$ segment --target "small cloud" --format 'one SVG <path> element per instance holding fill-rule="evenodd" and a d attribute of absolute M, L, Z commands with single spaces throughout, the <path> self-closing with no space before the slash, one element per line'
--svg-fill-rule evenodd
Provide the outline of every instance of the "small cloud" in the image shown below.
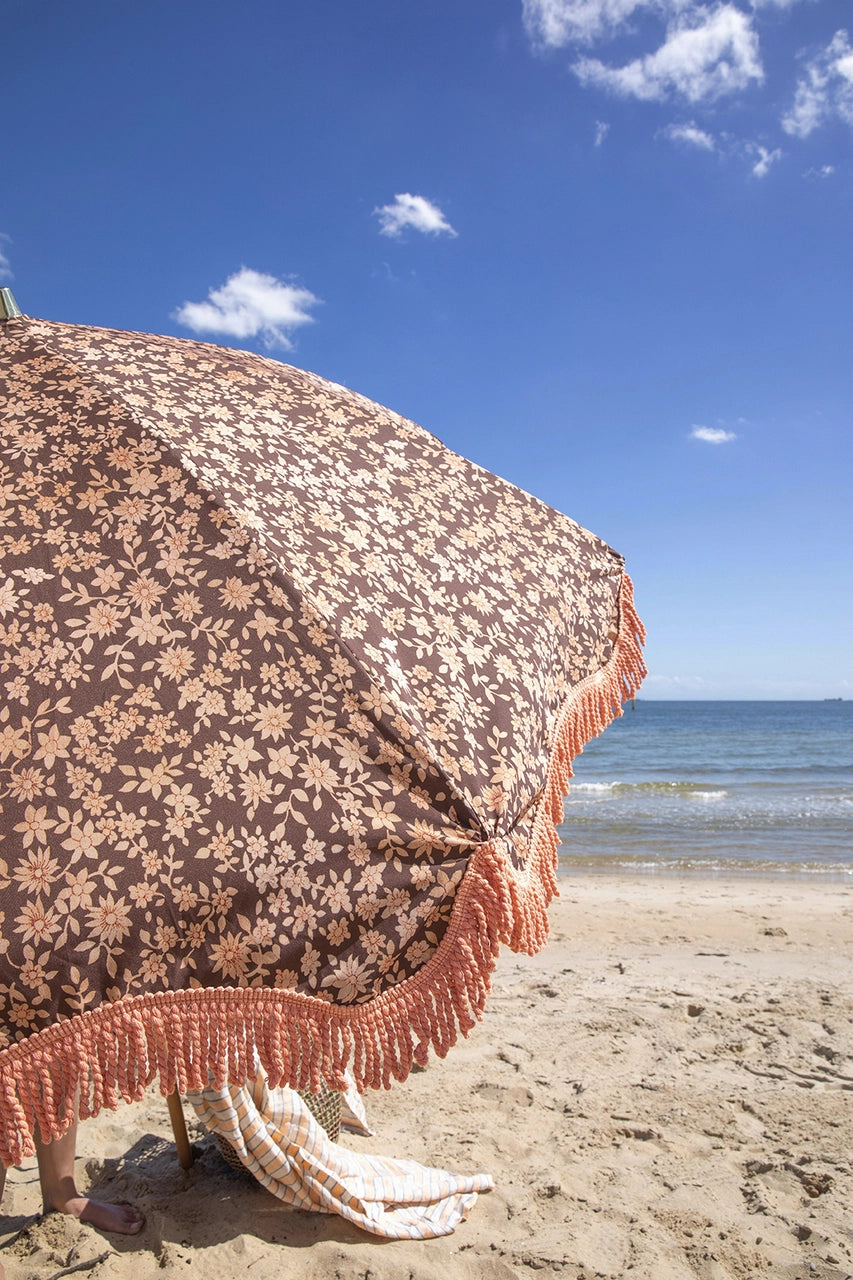
<path fill-rule="evenodd" d="M 525 28 L 534 46 L 541 48 L 560 48 L 572 43 L 588 43 L 603 35 L 611 33 L 629 18 L 638 9 L 651 6 L 651 0 L 523 0 L 523 17 Z"/>
<path fill-rule="evenodd" d="M 699 425 L 694 425 L 690 433 L 690 438 L 717 445 L 731 441 L 737 438 L 735 433 L 721 428 L 716 428 Z"/>
<path fill-rule="evenodd" d="M 218 289 L 211 289 L 205 302 L 185 302 L 174 314 L 174 318 L 194 332 L 218 333 L 242 339 L 260 337 L 267 346 L 293 347 L 289 336 L 297 327 L 314 322 L 308 310 L 320 302 L 309 290 L 243 266 Z"/>
<path fill-rule="evenodd" d="M 826 121 L 837 118 L 853 126 L 853 48 L 850 44 L 847 30 L 838 30 L 827 47 L 806 64 L 805 72 L 798 82 L 793 107 L 782 119 L 782 126 L 789 135 L 805 138 Z"/>
<path fill-rule="evenodd" d="M 407 227 L 429 235 L 447 234 L 454 237 L 458 234 L 447 220 L 440 208 L 422 196 L 399 192 L 394 199 L 394 203 L 377 208 L 373 212 L 380 218 L 380 234 L 393 238 L 398 238 Z"/>
<path fill-rule="evenodd" d="M 782 151 L 778 148 L 770 150 L 758 144 L 751 144 L 750 151 L 758 157 L 752 168 L 752 174 L 757 178 L 764 178 L 773 164 L 779 161 L 782 156 Z"/>
<path fill-rule="evenodd" d="M 822 166 L 809 168 L 804 172 L 803 177 L 809 178 L 825 179 L 833 175 L 836 171 L 836 166 L 831 164 L 825 164 Z"/>
<path fill-rule="evenodd" d="M 710 134 L 690 122 L 682 125 L 671 124 L 663 130 L 663 134 L 673 142 L 681 143 L 701 149 L 711 151 L 715 151 L 715 141 Z"/>
<path fill-rule="evenodd" d="M 583 58 L 574 63 L 573 70 L 583 84 L 597 86 L 620 96 L 660 102 L 674 93 L 692 102 L 713 99 L 748 87 L 751 81 L 761 81 L 764 75 L 759 55 L 758 40 L 748 16 L 729 3 L 714 10 L 696 9 L 674 20 L 668 28 L 665 43 L 653 53 L 618 68 L 609 67 L 595 58 Z"/>
<path fill-rule="evenodd" d="M 599 148 L 604 141 L 610 129 L 610 124 L 606 122 L 596 121 L 595 126 L 594 145 Z"/>
<path fill-rule="evenodd" d="M 11 244 L 11 238 L 3 233 L 0 233 L 0 281 L 14 278 L 9 259 L 4 249 L 4 245 Z"/>

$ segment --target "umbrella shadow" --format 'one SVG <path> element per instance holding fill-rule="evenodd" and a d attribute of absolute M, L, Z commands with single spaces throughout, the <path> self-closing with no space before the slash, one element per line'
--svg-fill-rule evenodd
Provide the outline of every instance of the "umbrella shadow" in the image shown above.
<path fill-rule="evenodd" d="M 187 1172 L 180 1168 L 173 1143 L 149 1133 L 142 1135 L 122 1157 L 88 1162 L 89 1194 L 98 1199 L 133 1202 L 146 1216 L 143 1232 L 133 1237 L 109 1236 L 110 1244 L 121 1254 L 143 1249 L 153 1253 L 161 1266 L 179 1259 L 186 1252 L 215 1247 L 248 1234 L 266 1243 L 294 1248 L 309 1248 L 324 1240 L 341 1244 L 388 1244 L 336 1215 L 301 1210 L 285 1205 L 258 1183 L 247 1171 L 237 1171 L 226 1164 L 211 1137 L 193 1143 L 195 1162 Z"/>

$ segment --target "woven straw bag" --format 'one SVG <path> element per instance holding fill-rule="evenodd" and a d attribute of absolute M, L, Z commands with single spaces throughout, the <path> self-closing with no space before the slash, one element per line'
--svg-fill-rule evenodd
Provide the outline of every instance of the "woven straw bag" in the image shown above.
<path fill-rule="evenodd" d="M 326 1086 L 318 1094 L 307 1091 L 299 1091 L 299 1095 L 306 1104 L 316 1120 L 325 1131 L 330 1141 L 335 1142 L 339 1140 L 341 1125 L 341 1093 Z M 219 1134 L 213 1134 L 222 1157 L 231 1168 L 239 1172 L 249 1172 L 232 1145 Z"/>

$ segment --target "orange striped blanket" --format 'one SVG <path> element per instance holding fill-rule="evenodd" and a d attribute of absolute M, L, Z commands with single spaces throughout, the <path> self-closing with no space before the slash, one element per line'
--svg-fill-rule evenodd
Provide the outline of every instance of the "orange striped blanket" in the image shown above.
<path fill-rule="evenodd" d="M 188 1094 L 189 1100 L 208 1129 L 228 1140 L 243 1163 L 264 1187 L 290 1206 L 340 1215 L 372 1234 L 391 1239 L 427 1239 L 449 1234 L 467 1217 L 479 1193 L 493 1188 L 493 1180 L 486 1173 L 465 1177 L 405 1160 L 359 1154 L 331 1141 L 298 1094 L 289 1088 L 269 1089 L 264 1073 L 260 1071 L 253 1085 L 233 1086 Z M 357 1118 L 363 1131 L 367 1131 L 362 1112 Z"/>

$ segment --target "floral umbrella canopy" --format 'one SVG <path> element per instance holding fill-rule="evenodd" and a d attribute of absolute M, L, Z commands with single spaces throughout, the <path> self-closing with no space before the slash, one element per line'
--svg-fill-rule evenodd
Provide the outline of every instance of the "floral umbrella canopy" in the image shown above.
<path fill-rule="evenodd" d="M 137 1096 L 158 1076 L 163 1092 L 247 1079 L 258 1059 L 275 1085 L 340 1084 L 347 1063 L 362 1087 L 404 1077 L 432 1046 L 441 1055 L 481 1012 L 500 943 L 532 953 L 546 940 L 546 905 L 555 891 L 556 833 L 572 757 L 615 716 L 642 679 L 641 630 L 620 556 L 571 520 L 450 451 L 425 430 L 341 387 L 261 356 L 175 339 L 11 317 L 0 324 L 0 1159 L 12 1163 L 31 1151 L 34 1122 L 48 1138 L 65 1130 L 79 1093 L 82 1116 Z"/>

